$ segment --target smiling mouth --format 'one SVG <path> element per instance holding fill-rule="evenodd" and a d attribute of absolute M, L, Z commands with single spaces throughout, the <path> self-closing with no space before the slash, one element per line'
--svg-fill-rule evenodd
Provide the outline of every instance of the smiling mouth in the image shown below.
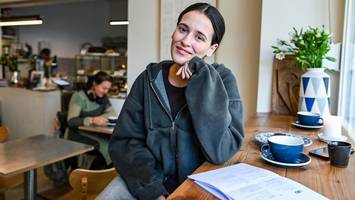
<path fill-rule="evenodd" d="M 192 54 L 192 53 L 188 51 L 181 47 L 177 46 L 176 47 L 176 48 L 178 52 L 178 53 L 183 54 L 190 54 L 188 55 Z"/>

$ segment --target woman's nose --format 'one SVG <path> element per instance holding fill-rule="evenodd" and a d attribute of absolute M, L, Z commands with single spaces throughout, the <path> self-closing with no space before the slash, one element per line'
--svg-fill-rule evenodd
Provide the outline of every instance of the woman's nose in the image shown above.
<path fill-rule="evenodd" d="M 191 44 L 192 40 L 190 39 L 192 39 L 191 34 L 187 34 L 182 40 L 182 41 L 183 46 L 187 47 L 185 46 L 191 46 Z"/>

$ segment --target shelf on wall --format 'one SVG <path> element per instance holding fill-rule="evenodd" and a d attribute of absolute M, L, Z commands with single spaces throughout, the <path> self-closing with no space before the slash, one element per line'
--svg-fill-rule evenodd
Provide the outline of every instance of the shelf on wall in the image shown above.
<path fill-rule="evenodd" d="M 2 39 L 4 39 L 15 40 L 16 38 L 16 36 L 12 35 L 2 35 Z"/>

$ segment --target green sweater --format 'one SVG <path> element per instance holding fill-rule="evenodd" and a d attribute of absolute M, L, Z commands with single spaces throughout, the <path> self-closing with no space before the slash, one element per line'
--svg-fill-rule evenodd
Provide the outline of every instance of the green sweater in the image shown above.
<path fill-rule="evenodd" d="M 109 102 L 106 108 L 101 108 L 97 102 L 90 100 L 83 90 L 78 92 L 74 93 L 70 101 L 68 113 L 68 127 L 76 127 L 85 125 L 86 126 L 90 125 L 90 117 L 95 116 L 101 116 L 107 118 L 111 116 L 117 116 L 114 109 Z M 108 145 L 109 139 L 93 133 L 78 130 L 78 133 L 95 140 L 99 142 L 100 148 L 98 149 L 105 159 L 107 164 L 111 163 L 110 157 L 108 153 Z M 66 133 L 66 137 L 67 139 L 68 129 Z"/>

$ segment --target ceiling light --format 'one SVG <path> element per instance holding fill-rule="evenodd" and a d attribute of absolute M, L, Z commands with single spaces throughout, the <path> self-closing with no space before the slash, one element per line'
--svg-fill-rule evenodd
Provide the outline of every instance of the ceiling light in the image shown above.
<path fill-rule="evenodd" d="M 122 21 L 114 20 L 110 20 L 109 23 L 111 25 L 127 25 L 130 23 L 127 21 Z"/>
<path fill-rule="evenodd" d="M 0 20 L 0 26 L 12 26 L 29 25 L 36 25 L 44 23 L 40 16 L 15 16 L 13 17 L 1 17 Z"/>

